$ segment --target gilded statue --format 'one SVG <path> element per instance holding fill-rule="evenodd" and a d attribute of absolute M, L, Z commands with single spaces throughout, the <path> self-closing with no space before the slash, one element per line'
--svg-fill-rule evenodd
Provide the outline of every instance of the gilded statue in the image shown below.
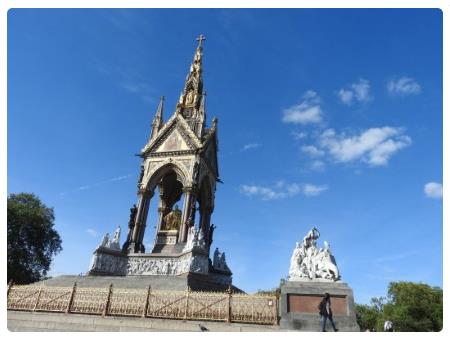
<path fill-rule="evenodd" d="M 191 89 L 187 95 L 186 100 L 186 104 L 192 104 L 194 102 L 194 98 L 195 94 L 193 90 L 192 91 Z"/>
<path fill-rule="evenodd" d="M 166 230 L 178 230 L 179 227 L 181 223 L 181 212 L 178 207 L 176 204 L 174 210 L 171 210 L 168 214 L 164 216 L 163 221 L 164 221 L 164 225 L 163 229 Z"/>

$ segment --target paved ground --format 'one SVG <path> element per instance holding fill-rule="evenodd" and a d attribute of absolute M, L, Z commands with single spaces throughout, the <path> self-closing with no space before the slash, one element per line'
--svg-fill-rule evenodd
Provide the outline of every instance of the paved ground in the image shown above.
<path fill-rule="evenodd" d="M 126 317 L 117 317 L 111 316 L 103 317 L 95 315 L 69 314 L 41 312 L 11 311 L 7 311 L 8 330 L 13 331 L 120 331 L 202 331 L 201 326 L 208 331 L 217 332 L 254 332 L 261 331 L 276 332 L 281 331 L 279 326 L 263 325 L 199 321 L 189 321 L 148 318 Z"/>

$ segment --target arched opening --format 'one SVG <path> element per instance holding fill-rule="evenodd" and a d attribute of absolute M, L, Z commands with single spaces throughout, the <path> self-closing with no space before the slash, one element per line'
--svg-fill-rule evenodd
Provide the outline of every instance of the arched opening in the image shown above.
<path fill-rule="evenodd" d="M 180 175 L 180 169 L 173 165 L 167 165 L 156 172 L 150 180 L 148 186 L 150 191 L 154 192 L 153 197 L 154 201 L 148 212 L 149 216 L 148 225 L 154 231 L 150 231 L 143 237 L 147 247 L 147 252 L 158 253 L 162 253 L 166 251 L 163 249 L 169 245 L 175 245 L 178 241 L 178 237 L 182 224 L 182 216 L 184 201 L 184 195 L 183 188 L 184 176 Z"/>
<path fill-rule="evenodd" d="M 133 222 L 134 226 L 130 227 L 128 237 L 123 250 L 128 252 L 143 253 L 147 251 L 156 252 L 158 246 L 169 244 L 176 244 L 178 236 L 180 232 L 182 222 L 180 216 L 182 212 L 177 203 L 183 198 L 183 188 L 186 181 L 186 176 L 182 170 L 172 163 L 168 163 L 156 171 L 148 180 L 145 188 L 140 189 L 136 212 Z M 145 235 L 147 222 L 147 218 L 150 227 L 155 227 L 153 231 L 147 231 L 154 234 L 152 239 Z M 154 198 L 158 203 L 149 203 Z M 152 215 L 148 218 L 149 213 Z"/>

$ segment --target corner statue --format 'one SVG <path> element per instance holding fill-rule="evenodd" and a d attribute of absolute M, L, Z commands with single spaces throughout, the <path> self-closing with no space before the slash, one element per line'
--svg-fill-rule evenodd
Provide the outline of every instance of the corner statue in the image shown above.
<path fill-rule="evenodd" d="M 324 241 L 324 248 L 317 249 L 316 242 L 320 235 L 320 233 L 317 228 L 313 227 L 303 239 L 302 243 L 297 242 L 291 258 L 288 280 L 314 280 L 319 279 L 333 281 L 338 281 L 340 277 L 334 256 L 331 253 L 329 242 Z"/>

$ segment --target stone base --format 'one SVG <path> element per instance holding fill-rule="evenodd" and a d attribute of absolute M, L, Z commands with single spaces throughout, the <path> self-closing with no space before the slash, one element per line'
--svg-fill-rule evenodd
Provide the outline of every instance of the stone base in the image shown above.
<path fill-rule="evenodd" d="M 8 310 L 6 313 L 8 330 L 12 332 L 22 332 L 27 331 L 34 332 L 38 331 L 79 332 L 79 331 L 90 332 L 96 331 L 104 334 L 111 335 L 105 332 L 121 332 L 121 336 L 125 332 L 150 331 L 179 331 L 182 336 L 182 332 L 193 331 L 202 332 L 201 328 L 206 328 L 211 332 L 257 332 L 261 331 L 276 332 L 280 332 L 278 326 L 255 324 L 217 322 L 213 321 L 164 319 L 162 318 L 146 318 L 118 316 L 106 316 L 70 313 L 68 314 L 63 313 L 41 312 L 17 311 Z M 159 336 L 157 332 L 149 337 L 155 337 Z M 167 333 L 160 336 L 167 336 Z M 194 333 L 190 334 L 193 338 Z"/>
<path fill-rule="evenodd" d="M 346 283 L 340 282 L 308 281 L 288 281 L 281 286 L 280 305 L 280 328 L 285 329 L 303 331 L 321 331 L 321 317 L 319 314 L 318 305 L 326 292 L 330 294 L 331 298 L 331 306 L 333 313 L 333 319 L 337 328 L 341 331 L 360 331 L 356 318 L 353 294 L 352 290 Z M 331 325 L 328 320 L 326 330 L 332 331 Z"/>
<path fill-rule="evenodd" d="M 191 273 L 179 276 L 115 276 L 87 276 L 67 275 L 57 276 L 34 284 L 39 285 L 43 284 L 47 286 L 64 287 L 71 287 L 75 281 L 78 287 L 82 288 L 86 287 L 95 288 L 107 288 L 111 283 L 116 288 L 141 288 L 146 289 L 150 285 L 153 290 L 163 290 L 184 291 L 189 287 L 194 291 L 217 291 L 224 292 L 229 286 L 216 282 L 214 274 L 204 275 L 200 275 Z M 243 292 L 243 291 L 232 285 L 233 292 Z"/>
<path fill-rule="evenodd" d="M 94 253 L 88 275 L 95 276 L 135 276 L 142 275 L 165 276 L 178 276 L 188 274 L 204 275 L 218 283 L 228 286 L 232 283 L 232 273 L 226 265 L 220 269 L 215 268 L 211 263 L 206 249 L 197 247 L 178 253 L 125 254 L 119 250 L 113 250 L 103 247 L 98 247 Z"/>

